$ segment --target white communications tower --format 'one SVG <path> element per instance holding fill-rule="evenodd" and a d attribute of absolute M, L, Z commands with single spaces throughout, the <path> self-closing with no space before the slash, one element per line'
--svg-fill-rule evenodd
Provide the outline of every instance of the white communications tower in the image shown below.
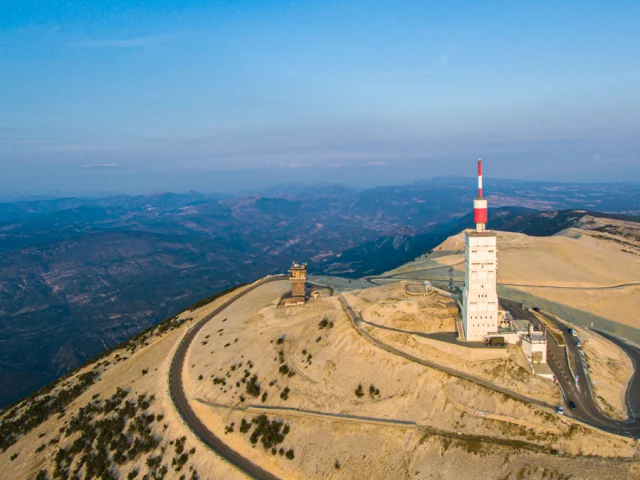
<path fill-rule="evenodd" d="M 482 341 L 488 338 L 490 334 L 498 332 L 498 302 L 496 286 L 497 276 L 497 241 L 496 234 L 485 229 L 488 219 L 487 200 L 483 197 L 482 186 L 482 161 L 478 159 L 478 196 L 474 201 L 474 220 L 476 224 L 476 230 L 465 232 L 465 286 L 463 292 L 462 318 L 465 337 L 468 341 Z"/>

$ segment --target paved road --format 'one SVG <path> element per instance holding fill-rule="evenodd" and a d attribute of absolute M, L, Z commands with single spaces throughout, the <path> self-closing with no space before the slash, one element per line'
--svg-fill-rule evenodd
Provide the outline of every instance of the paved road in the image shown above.
<path fill-rule="evenodd" d="M 588 379 L 588 371 L 583 351 L 576 346 L 576 337 L 571 336 L 566 325 L 544 312 L 539 314 L 561 331 L 575 370 L 573 373 L 577 374 L 579 378 L 577 385 L 568 364 L 565 349 L 557 343 L 552 335 L 548 335 L 548 363 L 552 371 L 558 380 L 565 402 L 565 412 L 590 425 L 609 432 L 636 438 L 640 438 L 640 422 L 633 418 L 623 421 L 611 419 L 598 407 Z M 500 297 L 500 302 L 517 318 L 529 319 L 539 326 L 542 322 L 531 311 L 522 308 L 521 303 Z M 636 408 L 640 400 L 640 380 L 639 379 L 628 392 Z M 630 350 L 635 356 L 635 362 L 640 361 L 640 351 L 629 345 L 625 344 L 627 354 Z M 576 410 L 572 413 L 568 408 L 568 401 L 573 401 L 576 405 Z M 634 380 L 639 374 L 636 369 L 634 376 Z"/>
<path fill-rule="evenodd" d="M 552 285 L 527 284 L 513 283 L 500 283 L 499 281 L 498 286 L 508 286 L 519 287 L 536 288 L 559 289 L 582 290 L 606 290 L 619 289 L 628 287 L 633 286 L 639 286 L 640 282 L 634 282 L 611 285 L 603 286 L 592 286 Z"/>
<path fill-rule="evenodd" d="M 609 290 L 620 289 L 635 286 L 640 286 L 640 282 L 631 282 L 612 285 L 600 286 L 555 285 L 526 284 L 516 283 L 507 283 L 497 282 L 498 286 L 514 287 L 537 288 L 577 290 Z M 365 280 L 376 285 L 375 280 L 399 280 L 416 281 L 427 280 L 448 281 L 448 276 L 436 276 L 415 278 L 409 275 L 441 269 L 446 267 L 435 267 L 431 268 L 406 272 L 384 276 L 374 276 L 364 277 Z M 456 278 L 453 282 L 464 282 L 464 279 Z"/>
<path fill-rule="evenodd" d="M 445 268 L 450 268 L 464 263 L 466 261 L 462 260 L 462 261 L 449 265 L 443 265 L 435 267 L 431 267 L 423 269 L 404 272 L 400 272 L 396 274 L 377 276 L 370 276 L 364 277 L 364 279 L 370 281 L 373 279 L 401 279 L 402 275 L 415 274 L 428 271 L 439 270 Z M 412 280 L 416 280 L 418 279 L 412 278 L 407 278 Z"/>
<path fill-rule="evenodd" d="M 417 422 L 410 420 L 404 420 L 339 413 L 334 413 L 290 407 L 270 406 L 252 404 L 239 406 L 234 406 L 201 400 L 197 399 L 198 402 L 215 408 L 229 409 L 245 411 L 288 414 L 294 416 L 351 422 L 369 424 L 389 426 L 395 426 L 405 428 L 409 427 L 412 428 L 417 427 Z"/>
<path fill-rule="evenodd" d="M 467 374 L 464 372 L 416 357 L 395 348 L 370 335 L 368 331 L 360 326 L 365 323 L 357 313 L 352 308 L 341 292 L 336 294 L 342 303 L 345 310 L 350 318 L 355 329 L 367 340 L 378 347 L 384 350 L 402 357 L 413 362 L 442 371 L 453 376 L 464 379 L 498 392 L 506 395 L 544 408 L 553 409 L 554 406 L 533 398 L 502 387 L 475 376 Z"/>
<path fill-rule="evenodd" d="M 548 362 L 551 369 L 557 379 L 566 404 L 572 400 L 576 405 L 576 410 L 571 412 L 566 408 L 566 413 L 572 415 L 577 419 L 602 430 L 635 438 L 640 438 L 640 413 L 640 393 L 640 372 L 636 369 L 627 391 L 627 402 L 631 417 L 625 421 L 614 420 L 606 416 L 598 406 L 591 388 L 583 352 L 575 346 L 575 338 L 569 335 L 565 324 L 542 312 L 540 313 L 556 325 L 563 333 L 563 338 L 572 357 L 579 379 L 578 384 L 575 384 L 573 375 L 569 367 L 564 347 L 559 346 L 550 335 L 548 345 Z M 523 309 L 521 303 L 500 297 L 500 302 L 510 310 L 516 313 L 516 318 L 528 318 L 537 325 L 541 323 L 539 319 L 527 309 Z M 623 348 L 630 356 L 636 368 L 640 363 L 640 350 L 613 337 L 603 334 L 607 338 L 611 339 Z M 600 287 L 597 289 L 608 289 L 621 288 L 632 283 L 615 286 Z M 395 276 L 389 280 L 416 280 Z M 475 382 L 474 378 L 466 378 Z"/>
<path fill-rule="evenodd" d="M 244 290 L 223 303 L 189 330 L 179 345 L 172 361 L 169 377 L 169 386 L 171 397 L 179 413 L 189 428 L 212 450 L 251 477 L 258 479 L 274 480 L 278 478 L 233 450 L 207 428 L 198 417 L 189 404 L 182 381 L 182 373 L 188 348 L 195 337 L 208 321 L 220 313 L 234 302 L 259 286 L 270 282 L 282 280 L 284 276 L 278 276 L 265 279 Z M 579 369 L 584 368 L 579 352 L 574 354 L 579 361 L 574 362 L 581 379 L 577 386 L 573 384 L 563 350 L 552 339 L 549 343 L 550 367 L 559 380 L 565 399 L 574 401 L 577 406 L 576 417 L 589 424 L 610 432 L 632 436 L 636 438 L 640 437 L 640 422 L 632 418 L 625 422 L 615 421 L 605 416 L 596 405 L 589 387 L 586 373 Z M 342 294 L 337 293 L 355 328 L 369 341 L 381 348 L 415 362 L 472 382 L 529 403 L 548 408 L 552 406 L 540 401 L 498 386 L 477 377 L 423 360 L 396 349 L 373 337 L 359 325 L 362 320 L 350 306 Z M 640 408 L 640 379 L 637 369 L 627 391 L 629 409 L 633 417 Z M 606 334 L 598 332 L 624 349 L 631 356 L 635 367 L 640 361 L 640 350 Z M 513 302 L 512 308 L 520 308 L 519 314 L 526 315 L 518 302 Z M 570 345 L 573 339 L 564 339 Z"/>
<path fill-rule="evenodd" d="M 629 344 L 616 337 L 601 331 L 591 329 L 618 346 L 629 355 L 632 361 L 634 369 L 634 375 L 631 379 L 629 385 L 626 395 L 626 401 L 630 416 L 636 420 L 640 420 L 640 372 L 637 367 L 640 366 L 640 348 Z"/>
<path fill-rule="evenodd" d="M 204 327 L 206 323 L 225 309 L 234 302 L 259 286 L 275 281 L 283 280 L 284 276 L 266 278 L 237 294 L 222 304 L 201 320 L 188 331 L 178 347 L 171 364 L 169 379 L 169 386 L 171 397 L 179 413 L 189 428 L 207 445 L 216 453 L 251 477 L 262 480 L 277 480 L 278 478 L 233 450 L 218 437 L 211 432 L 198 417 L 189 404 L 182 380 L 182 373 L 188 348 L 199 331 Z"/>
<path fill-rule="evenodd" d="M 360 316 L 360 322 L 376 328 L 387 330 L 410 335 L 414 335 L 435 340 L 442 342 L 456 345 L 460 347 L 478 349 L 497 348 L 495 347 L 488 347 L 482 343 L 472 342 L 464 342 L 458 341 L 458 336 L 457 332 L 448 332 L 426 333 L 422 332 L 405 330 L 387 326 L 364 320 Z"/>

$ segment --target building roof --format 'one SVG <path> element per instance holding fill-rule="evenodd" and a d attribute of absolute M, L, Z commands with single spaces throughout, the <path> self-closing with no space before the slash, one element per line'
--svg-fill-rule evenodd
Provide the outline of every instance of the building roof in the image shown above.
<path fill-rule="evenodd" d="M 515 319 L 514 318 L 513 323 L 515 327 L 518 332 L 528 332 L 530 324 L 532 323 L 528 320 L 520 319 Z"/>
<path fill-rule="evenodd" d="M 523 341 L 526 341 L 533 344 L 544 344 L 548 343 L 546 338 L 542 333 L 538 332 L 534 332 L 532 335 L 528 335 L 524 337 L 523 336 Z"/>

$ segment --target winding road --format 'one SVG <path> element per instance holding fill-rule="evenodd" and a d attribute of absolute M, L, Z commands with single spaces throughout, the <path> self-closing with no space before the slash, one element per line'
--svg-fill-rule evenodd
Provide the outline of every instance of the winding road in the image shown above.
<path fill-rule="evenodd" d="M 592 286 L 572 285 L 545 285 L 535 284 L 507 283 L 497 282 L 498 286 L 513 287 L 538 288 L 576 290 L 613 290 L 636 286 L 640 286 L 640 281 L 633 281 L 624 283 L 609 285 L 596 285 Z M 365 280 L 375 285 L 375 280 L 404 280 L 411 281 L 432 280 L 449 281 L 447 276 L 414 277 L 410 275 L 452 267 L 464 263 L 464 261 L 450 265 L 446 265 L 411 271 L 388 275 L 363 277 Z M 465 282 L 460 277 L 453 282 Z"/>
<path fill-rule="evenodd" d="M 388 352 L 399 356 L 411 361 L 443 372 L 456 377 L 464 379 L 516 399 L 548 409 L 553 410 L 554 406 L 534 398 L 516 392 L 480 378 L 446 366 L 416 357 L 400 350 L 374 337 L 365 329 L 360 326 L 366 323 L 353 309 L 341 293 L 336 294 L 341 302 L 355 329 L 367 340 L 376 346 Z"/>
<path fill-rule="evenodd" d="M 608 417 L 599 409 L 590 386 L 582 351 L 576 348 L 573 336 L 564 340 L 574 358 L 574 365 L 580 378 L 579 382 L 574 382 L 564 349 L 554 341 L 549 342 L 549 365 L 558 379 L 566 401 L 573 400 L 577 406 L 574 417 L 588 424 L 609 432 L 640 438 L 640 421 L 635 420 L 640 409 L 640 374 L 636 368 L 627 392 L 627 404 L 631 417 L 626 421 L 617 421 Z M 169 378 L 169 391 L 176 409 L 188 428 L 205 444 L 224 459 L 251 477 L 262 480 L 278 480 L 276 476 L 261 467 L 228 446 L 201 421 L 190 405 L 183 385 L 182 374 L 190 344 L 205 324 L 239 299 L 264 284 L 282 280 L 287 277 L 283 275 L 261 279 L 233 296 L 222 303 L 188 330 L 178 346 L 171 363 Z M 466 380 L 527 403 L 550 409 L 554 406 L 460 371 L 413 356 L 381 341 L 370 334 L 362 325 L 368 324 L 374 327 L 382 327 L 363 320 L 353 309 L 342 294 L 337 292 L 339 300 L 357 332 L 377 347 L 411 361 Z M 631 358 L 635 367 L 640 363 L 640 349 L 603 332 L 597 332 L 623 349 Z M 542 323 L 534 314 L 522 308 L 520 303 L 501 298 L 511 309 L 519 309 L 518 314 L 527 316 L 526 312 L 536 324 Z M 400 424 L 410 426 L 412 422 L 349 416 L 348 420 Z M 566 326 L 548 314 L 545 318 L 554 323 L 567 335 Z M 314 412 L 301 410 L 298 414 L 334 417 L 331 413 Z"/>
<path fill-rule="evenodd" d="M 189 346 L 199 331 L 205 326 L 207 322 L 220 313 L 234 302 L 260 286 L 271 282 L 284 280 L 285 276 L 276 276 L 263 279 L 253 284 L 224 302 L 187 331 L 177 349 L 171 364 L 169 378 L 169 391 L 175 407 L 185 423 L 199 439 L 213 450 L 213 451 L 251 477 L 262 480 L 279 480 L 276 476 L 267 471 L 232 449 L 217 436 L 211 432 L 192 409 L 187 398 L 182 379 L 182 373 Z"/>

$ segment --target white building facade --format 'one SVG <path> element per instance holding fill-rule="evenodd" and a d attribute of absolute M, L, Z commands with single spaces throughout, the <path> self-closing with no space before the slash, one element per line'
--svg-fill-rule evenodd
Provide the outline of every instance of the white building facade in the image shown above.
<path fill-rule="evenodd" d="M 545 336 L 539 332 L 534 332 L 522 338 L 522 348 L 525 355 L 530 363 L 547 363 L 547 341 Z"/>
<path fill-rule="evenodd" d="M 492 334 L 497 334 L 499 325 L 498 310 L 497 281 L 497 238 L 495 233 L 485 230 L 481 231 L 468 231 L 465 235 L 465 284 L 463 292 L 462 317 L 465 337 L 467 341 L 485 341 Z"/>

